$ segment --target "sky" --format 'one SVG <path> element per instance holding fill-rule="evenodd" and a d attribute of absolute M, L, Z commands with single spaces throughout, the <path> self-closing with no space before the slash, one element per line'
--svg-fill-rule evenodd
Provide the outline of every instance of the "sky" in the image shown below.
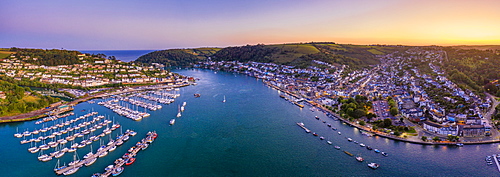
<path fill-rule="evenodd" d="M 433 45 L 500 45 L 500 0 L 254 0 L 250 1 L 230 0 L 148 0 L 144 1 L 134 0 L 82 0 L 78 1 L 58 0 L 0 0 L 0 48 L 16 47 L 27 48 L 59 48 L 77 50 L 152 50 L 178 48 L 211 47 L 219 47 L 261 44 L 272 44 L 306 42 L 334 42 L 344 44 Z"/>

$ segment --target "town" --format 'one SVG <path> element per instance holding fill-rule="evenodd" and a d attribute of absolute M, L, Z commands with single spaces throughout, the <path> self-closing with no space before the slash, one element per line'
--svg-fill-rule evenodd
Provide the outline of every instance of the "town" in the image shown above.
<path fill-rule="evenodd" d="M 194 67 L 242 73 L 251 76 L 262 79 L 274 87 L 295 94 L 304 99 L 328 108 L 339 116 L 348 120 L 354 124 L 363 125 L 375 131 L 381 131 L 395 137 L 417 142 L 441 141 L 470 143 L 475 142 L 494 142 L 498 140 L 495 125 L 490 119 L 498 103 L 492 96 L 487 94 L 482 96 L 470 90 L 462 88 L 448 79 L 438 65 L 447 57 L 446 52 L 438 49 L 414 47 L 404 52 L 396 52 L 385 55 L 378 55 L 381 64 L 360 70 L 353 70 L 345 65 L 334 65 L 320 61 L 312 61 L 316 64 L 304 69 L 270 63 L 226 61 L 209 61 L 197 63 Z M 358 117 L 347 114 L 342 109 L 342 100 L 355 97 L 366 98 L 369 103 L 365 112 Z M 394 126 L 410 127 L 416 132 L 406 133 L 372 125 L 389 118 Z"/>
<path fill-rule="evenodd" d="M 78 87 L 93 87 L 117 84 L 137 84 L 160 83 L 172 82 L 174 78 L 172 73 L 159 69 L 154 66 L 143 67 L 124 62 L 102 58 L 94 57 L 88 54 L 78 54 L 79 60 L 81 60 L 82 64 L 63 65 L 49 66 L 32 64 L 24 61 L 29 60 L 38 60 L 38 58 L 32 58 L 29 56 L 21 56 L 18 59 L 14 54 L 5 59 L 0 59 L 0 75 L 4 75 L 19 80 L 26 79 L 39 81 L 43 83 L 52 84 L 56 83 Z M 90 58 L 93 63 L 87 62 Z"/>

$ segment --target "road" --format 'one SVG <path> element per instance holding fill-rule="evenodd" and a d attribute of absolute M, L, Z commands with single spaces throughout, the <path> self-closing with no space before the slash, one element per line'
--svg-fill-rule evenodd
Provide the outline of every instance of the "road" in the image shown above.
<path fill-rule="evenodd" d="M 500 138 L 500 134 L 497 128 L 494 123 L 491 119 L 492 116 L 494 116 L 496 106 L 500 104 L 499 100 L 498 102 L 496 98 L 496 97 L 491 95 L 487 93 L 486 92 L 487 97 L 492 101 L 492 104 L 490 108 L 484 115 L 484 119 L 487 123 L 493 127 L 491 130 L 492 135 L 490 136 L 493 137 L 496 139 L 498 139 Z"/>

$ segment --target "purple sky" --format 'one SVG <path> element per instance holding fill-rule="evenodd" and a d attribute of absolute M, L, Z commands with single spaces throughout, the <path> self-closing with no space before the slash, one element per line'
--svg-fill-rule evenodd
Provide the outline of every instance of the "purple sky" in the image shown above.
<path fill-rule="evenodd" d="M 249 1 L 227 0 L 157 0 L 137 1 L 121 0 L 117 1 L 99 0 L 72 1 L 64 0 L 1 0 L 0 5 L 0 47 L 59 48 L 82 50 L 145 49 L 187 48 L 196 47 L 214 46 L 218 47 L 263 43 L 277 43 L 325 41 L 360 44 L 452 45 L 457 44 L 500 44 L 500 1 L 492 0 L 471 1 L 465 0 L 327 0 L 257 0 Z"/>

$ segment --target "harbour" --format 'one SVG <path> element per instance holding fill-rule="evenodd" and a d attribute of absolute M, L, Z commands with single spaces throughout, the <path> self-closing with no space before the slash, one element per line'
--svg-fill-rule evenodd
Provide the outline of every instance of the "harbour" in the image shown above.
<path fill-rule="evenodd" d="M 74 106 L 75 115 L 69 116 L 68 120 L 94 111 L 121 125 L 124 130 L 131 129 L 143 136 L 150 131 L 156 131 L 159 135 L 154 144 L 145 151 L 140 153 L 137 162 L 127 167 L 119 176 L 136 176 L 140 174 L 144 176 L 194 176 L 201 174 L 212 176 L 251 176 L 256 173 L 266 176 L 286 175 L 291 176 L 396 176 L 400 175 L 415 176 L 432 176 L 437 170 L 444 176 L 496 176 L 499 172 L 495 165 L 488 166 L 484 162 L 484 155 L 498 154 L 499 144 L 466 145 L 462 147 L 441 145 L 421 145 L 392 140 L 375 135 L 367 136 L 357 129 L 327 116 L 319 111 L 310 112 L 308 104 L 302 109 L 279 98 L 280 92 L 264 85 L 261 80 L 237 74 L 204 70 L 173 70 L 182 74 L 199 78 L 198 85 L 179 88 L 180 94 L 172 104 L 162 104 L 162 108 L 155 111 L 145 110 L 150 116 L 137 121 L 124 117 L 101 105 L 84 102 Z M 15 160 L 0 167 L 5 176 L 32 176 L 28 170 L 13 170 L 21 166 L 25 169 L 37 170 L 37 176 L 56 176 L 53 170 L 57 160 L 42 162 L 37 160 L 37 154 L 26 151 L 30 143 L 20 144 L 21 138 L 17 138 L 12 135 L 19 132 L 39 130 L 42 124 L 38 125 L 32 121 L 18 123 L 0 124 L 0 141 L 6 146 L 0 150 L 4 158 Z M 90 176 L 95 173 L 104 172 L 104 168 L 113 163 L 144 137 L 134 136 L 107 155 L 98 159 L 94 164 L 80 168 L 73 176 Z M 380 168 L 373 170 L 344 153 L 344 150 L 354 155 L 360 154 L 367 163 L 372 162 L 380 164 Z M 169 126 L 170 120 L 175 118 L 182 102 L 187 102 L 187 108 L 173 126 Z M 354 143 L 356 141 L 388 153 L 387 157 Z M 317 137 L 305 132 L 297 127 L 297 122 L 302 122 L 309 130 L 318 133 Z M 62 162 L 72 162 L 72 152 L 58 159 Z M 78 154 L 83 155 L 90 152 L 90 145 L 77 150 Z M 111 133 L 113 138 L 120 134 L 119 129 Z M 97 103 L 107 99 L 93 99 Z M 352 138 L 353 142 L 347 141 L 345 137 Z M 139 112 L 144 112 L 144 108 L 138 108 Z M 193 94 L 201 94 L 196 99 Z M 319 136 L 323 136 L 326 140 L 320 140 Z M 339 151 L 333 146 L 340 146 Z M 223 103 L 224 96 L 228 101 Z M 330 146 L 327 141 L 333 142 Z"/>

